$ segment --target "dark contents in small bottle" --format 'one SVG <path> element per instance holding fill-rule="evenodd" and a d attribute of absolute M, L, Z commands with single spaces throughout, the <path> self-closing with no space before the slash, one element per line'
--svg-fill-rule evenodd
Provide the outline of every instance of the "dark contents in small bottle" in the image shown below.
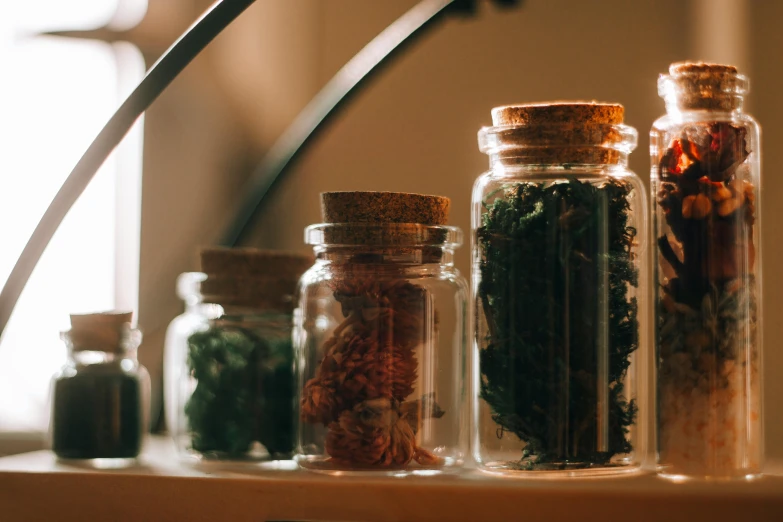
<path fill-rule="evenodd" d="M 142 417 L 139 377 L 127 373 L 117 362 L 77 366 L 75 374 L 58 378 L 54 384 L 52 443 L 55 454 L 62 458 L 85 459 L 110 458 L 133 458 L 139 455 L 142 439 Z"/>

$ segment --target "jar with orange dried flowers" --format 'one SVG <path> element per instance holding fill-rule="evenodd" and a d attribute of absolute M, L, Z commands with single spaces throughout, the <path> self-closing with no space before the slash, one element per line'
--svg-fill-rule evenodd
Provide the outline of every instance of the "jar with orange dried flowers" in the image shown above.
<path fill-rule="evenodd" d="M 453 264 L 453 251 L 461 242 L 461 230 L 446 225 L 450 201 L 443 197 L 403 193 L 365 192 L 334 192 L 321 194 L 324 223 L 306 228 L 306 241 L 315 247 L 316 263 L 301 279 L 295 331 L 296 358 L 300 392 L 298 463 L 304 468 L 324 472 L 385 472 L 390 474 L 431 473 L 459 468 L 466 456 L 464 421 L 467 285 Z"/>
<path fill-rule="evenodd" d="M 654 123 L 651 133 L 652 184 L 656 226 L 657 268 L 656 344 L 658 364 L 658 463 L 661 474 L 677 477 L 744 478 L 760 473 L 763 455 L 761 412 L 761 285 L 758 204 L 760 174 L 759 127 L 753 118 L 743 112 L 742 105 L 749 81 L 732 66 L 700 63 L 677 63 L 658 80 L 659 93 L 665 100 L 668 113 Z"/>

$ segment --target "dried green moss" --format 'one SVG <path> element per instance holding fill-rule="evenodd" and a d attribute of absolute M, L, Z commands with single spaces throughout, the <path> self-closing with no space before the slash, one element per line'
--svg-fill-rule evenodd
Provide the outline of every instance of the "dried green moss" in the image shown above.
<path fill-rule="evenodd" d="M 188 361 L 196 386 L 186 405 L 185 412 L 189 423 L 192 449 L 210 456 L 240 458 L 247 456 L 254 442 L 260 442 L 273 457 L 288 457 L 292 451 L 294 443 L 294 396 L 293 351 L 291 338 L 267 334 L 246 328 L 220 326 L 190 335 Z"/>
<path fill-rule="evenodd" d="M 499 437 L 507 430 L 527 444 L 519 466 L 537 468 L 607 465 L 613 455 L 631 452 L 628 428 L 634 423 L 637 409 L 634 400 L 626 397 L 623 382 L 639 340 L 636 299 L 629 296 L 629 288 L 638 286 L 638 274 L 633 261 L 632 247 L 636 230 L 629 225 L 629 184 L 614 180 L 597 184 L 570 178 L 568 182 L 552 184 L 536 183 L 512 184 L 486 202 L 477 240 L 480 250 L 479 321 L 485 320 L 487 335 L 480 353 L 481 397 L 490 406 L 493 420 L 500 426 Z M 602 351 L 608 358 L 607 375 L 602 379 L 599 369 Z M 599 406 L 601 382 L 609 404 L 605 410 Z M 608 429 L 606 444 L 596 439 L 603 427 Z"/>

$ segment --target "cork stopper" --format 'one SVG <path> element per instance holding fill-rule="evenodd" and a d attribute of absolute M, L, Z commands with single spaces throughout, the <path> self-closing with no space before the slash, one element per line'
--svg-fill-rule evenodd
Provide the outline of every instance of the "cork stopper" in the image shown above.
<path fill-rule="evenodd" d="M 677 97 L 674 104 L 683 109 L 692 109 L 733 110 L 741 107 L 741 96 L 748 91 L 748 82 L 746 78 L 738 73 L 738 69 L 731 65 L 700 62 L 679 62 L 669 65 L 669 75 L 661 75 L 659 82 L 659 93 L 665 97 L 673 95 Z"/>
<path fill-rule="evenodd" d="M 673 62 L 669 67 L 669 74 L 675 76 L 685 74 L 700 74 L 712 76 L 729 75 L 734 75 L 738 74 L 738 70 L 735 66 L 731 65 L 702 62 L 685 62 Z"/>
<path fill-rule="evenodd" d="M 74 351 L 97 351 L 118 353 L 124 350 L 123 340 L 132 320 L 132 312 L 103 312 L 90 314 L 70 314 L 71 330 L 67 332 Z"/>
<path fill-rule="evenodd" d="M 229 248 L 213 247 L 201 250 L 201 271 L 207 274 L 230 274 L 236 276 L 246 276 L 273 275 L 278 278 L 297 279 L 313 264 L 312 256 L 291 252 L 245 248 Z"/>
<path fill-rule="evenodd" d="M 422 247 L 436 250 L 450 237 L 451 229 L 445 226 L 448 222 L 450 207 L 450 199 L 442 196 L 395 192 L 326 192 L 321 194 L 323 225 L 308 228 L 308 233 L 315 232 L 316 239 L 308 235 L 306 240 L 312 244 L 327 243 L 333 245 L 372 247 L 377 254 L 392 255 L 408 253 Z"/>
<path fill-rule="evenodd" d="M 494 126 L 519 125 L 534 126 L 539 125 L 572 125 L 576 127 L 589 125 L 604 124 L 623 124 L 624 108 L 621 104 L 576 101 L 578 102 L 552 102 L 535 104 L 513 105 L 497 107 L 491 111 Z"/>
<path fill-rule="evenodd" d="M 199 285 L 204 302 L 251 309 L 287 313 L 294 309 L 293 296 L 300 277 L 313 263 L 313 256 L 296 253 L 246 248 L 208 248 L 201 251 L 201 267 L 207 278 Z"/>
<path fill-rule="evenodd" d="M 635 131 L 629 127 L 623 126 L 624 108 L 621 104 L 590 101 L 557 101 L 542 103 L 501 106 L 491 110 L 494 127 L 483 128 L 479 134 L 480 149 L 491 154 L 501 154 L 520 164 L 613 164 L 619 162 L 623 154 L 631 151 L 635 145 Z"/>
<path fill-rule="evenodd" d="M 448 222 L 450 206 L 450 199 L 440 196 L 409 193 L 387 192 L 326 192 L 321 194 L 323 221 L 329 223 L 417 223 L 427 225 L 444 225 Z"/>

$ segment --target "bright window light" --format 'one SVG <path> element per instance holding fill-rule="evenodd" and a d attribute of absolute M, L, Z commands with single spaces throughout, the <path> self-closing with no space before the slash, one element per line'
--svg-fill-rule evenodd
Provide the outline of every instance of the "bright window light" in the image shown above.
<path fill-rule="evenodd" d="M 0 282 L 4 282 L 37 223 L 71 169 L 102 126 L 144 74 L 144 64 L 139 52 L 129 44 L 113 45 L 95 41 L 31 35 L 30 30 L 86 29 L 107 24 L 118 10 L 120 1 L 92 0 L 39 0 L 0 5 L 0 61 L 3 65 L 3 80 L 0 84 L 0 270 Z M 111 157 L 73 207 L 43 255 L 19 301 L 0 342 L 0 431 L 44 431 L 48 423 L 49 378 L 65 361 L 65 347 L 59 339 L 59 332 L 69 327 L 68 314 L 120 308 L 136 310 L 137 305 L 141 159 L 141 126 L 140 122 Z"/>

